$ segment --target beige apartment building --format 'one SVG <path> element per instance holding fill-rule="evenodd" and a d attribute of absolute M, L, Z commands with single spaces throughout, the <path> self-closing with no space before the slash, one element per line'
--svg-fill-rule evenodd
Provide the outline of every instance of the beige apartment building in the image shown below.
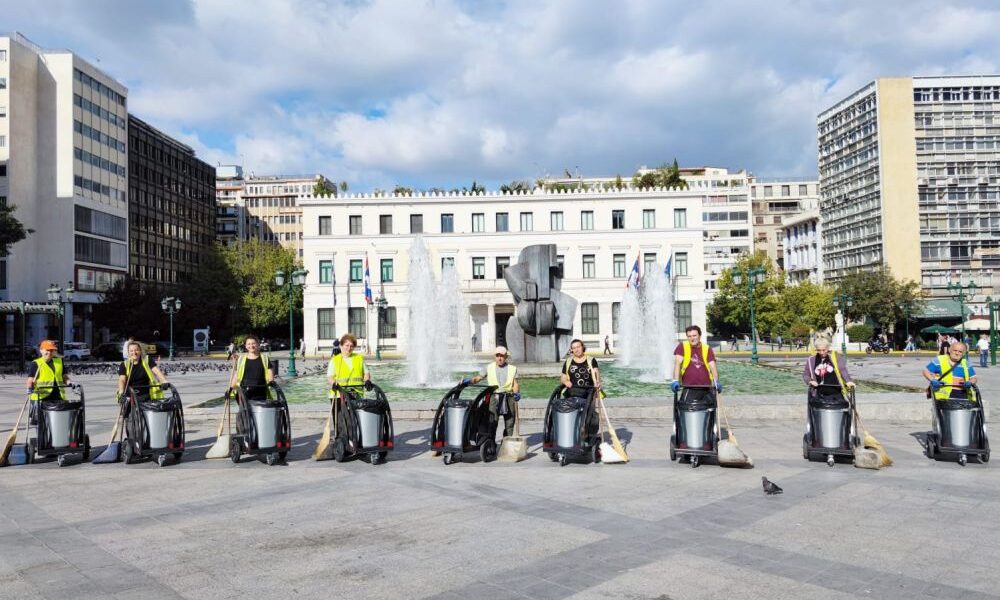
<path fill-rule="evenodd" d="M 753 178 L 750 184 L 754 233 L 754 251 L 764 251 L 774 264 L 781 270 L 787 270 L 783 224 L 786 220 L 818 208 L 819 194 L 817 180 L 805 178 Z"/>

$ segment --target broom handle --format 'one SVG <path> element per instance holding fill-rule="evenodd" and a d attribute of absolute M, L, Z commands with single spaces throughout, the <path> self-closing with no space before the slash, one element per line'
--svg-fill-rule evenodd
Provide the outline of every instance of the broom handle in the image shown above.
<path fill-rule="evenodd" d="M 513 401 L 514 406 L 515 426 L 515 437 L 520 437 L 520 421 L 519 412 L 518 401 Z"/>
<path fill-rule="evenodd" d="M 716 395 L 716 400 L 719 411 L 722 415 L 725 422 L 728 435 L 733 435 L 732 431 L 731 426 L 728 420 L 728 415 L 723 406 L 721 402 L 721 394 L 717 392 Z M 719 420 L 716 420 L 717 425 Z"/>
<path fill-rule="evenodd" d="M 16 432 L 20 425 L 21 420 L 24 414 L 24 412 L 28 406 L 30 401 L 30 397 L 26 397 L 25 403 L 24 403 L 13 428 L 12 431 L 16 436 Z"/>

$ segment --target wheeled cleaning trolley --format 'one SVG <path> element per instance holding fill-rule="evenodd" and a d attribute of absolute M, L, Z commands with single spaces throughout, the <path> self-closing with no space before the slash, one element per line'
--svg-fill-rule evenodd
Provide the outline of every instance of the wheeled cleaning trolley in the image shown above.
<path fill-rule="evenodd" d="M 552 461 L 558 461 L 562 467 L 572 461 L 579 461 L 595 463 L 600 462 L 600 445 L 601 439 L 599 422 L 596 418 L 595 388 L 585 388 L 586 396 L 564 396 L 565 385 L 558 385 L 550 396 L 543 420 L 543 451 L 547 453 Z"/>
<path fill-rule="evenodd" d="M 989 462 L 990 450 L 986 427 L 987 416 L 979 388 L 975 385 L 971 388 L 974 399 L 958 399 L 940 400 L 932 399 L 932 419 L 933 431 L 927 434 L 927 457 L 934 459 L 955 459 L 964 467 L 971 456 L 981 463 Z"/>
<path fill-rule="evenodd" d="M 277 384 L 272 382 L 266 386 L 236 387 L 236 394 L 238 409 L 236 434 L 232 435 L 230 443 L 230 458 L 233 463 L 239 463 L 245 453 L 264 460 L 269 466 L 285 459 L 292 443 L 288 406 L 282 390 Z"/>
<path fill-rule="evenodd" d="M 431 445 L 433 450 L 441 452 L 444 464 L 448 465 L 461 460 L 466 453 L 478 452 L 483 462 L 490 462 L 497 457 L 497 446 L 495 440 L 496 426 L 489 411 L 489 404 L 496 391 L 496 386 L 485 386 L 460 384 L 447 392 L 441 401 L 434 417 L 431 433 Z M 467 389 L 478 393 L 472 398 L 462 396 Z"/>
<path fill-rule="evenodd" d="M 67 386 L 59 385 L 67 395 L 72 393 L 76 396 L 75 400 L 58 401 L 44 400 L 38 401 L 36 413 L 31 424 L 34 428 L 34 436 L 29 436 L 27 451 L 28 462 L 33 462 L 39 458 L 55 458 L 60 467 L 64 466 L 70 457 L 84 461 L 89 459 L 91 449 L 89 436 L 86 432 L 85 397 L 83 388 L 78 383 Z"/>
<path fill-rule="evenodd" d="M 370 384 L 370 390 L 361 391 L 357 388 L 335 387 L 334 392 L 338 394 L 334 408 L 336 417 L 333 422 L 335 426 L 332 448 L 333 458 L 338 462 L 342 462 L 353 456 L 368 455 L 371 465 L 385 463 L 388 452 L 394 448 L 394 431 L 390 405 L 384 392 L 378 385 Z"/>
<path fill-rule="evenodd" d="M 841 385 L 820 385 L 811 389 L 807 404 L 806 430 L 802 441 L 803 458 L 810 461 L 825 460 L 828 466 L 834 466 L 837 457 L 845 457 L 854 462 L 855 450 L 861 442 L 857 432 L 855 393 L 854 388 L 848 388 L 846 399 L 842 394 Z"/>
<path fill-rule="evenodd" d="M 183 408 L 180 396 L 175 387 L 168 383 L 148 386 L 130 386 L 126 392 L 127 396 L 123 401 L 128 403 L 124 423 L 125 433 L 122 443 L 122 458 L 126 465 L 146 458 L 154 460 L 161 467 L 165 465 L 169 455 L 175 463 L 180 462 L 184 453 L 185 439 L 185 426 Z M 164 394 L 162 399 L 154 400 L 150 398 L 149 391 L 158 387 Z"/>
<path fill-rule="evenodd" d="M 698 466 L 705 457 L 718 459 L 718 445 L 720 434 L 717 413 L 718 404 L 714 387 L 708 386 L 683 386 L 679 392 L 674 392 L 673 405 L 673 430 L 670 438 L 669 453 L 670 460 L 688 460 L 693 468 Z"/>

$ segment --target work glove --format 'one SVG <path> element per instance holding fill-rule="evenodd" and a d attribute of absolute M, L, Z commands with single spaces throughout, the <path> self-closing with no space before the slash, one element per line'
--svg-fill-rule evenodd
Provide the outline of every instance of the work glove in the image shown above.
<path fill-rule="evenodd" d="M 973 386 L 973 382 L 966 380 L 967 381 L 963 381 L 963 388 L 968 389 L 969 389 Z"/>
<path fill-rule="evenodd" d="M 681 387 L 681 385 L 679 381 L 672 381 L 670 385 L 672 391 L 676 393 L 680 391 Z"/>
<path fill-rule="evenodd" d="M 372 391 L 373 387 L 374 387 L 371 381 L 370 380 L 364 382 L 364 389 L 367 391 Z"/>
<path fill-rule="evenodd" d="M 461 384 L 464 386 L 470 385 L 472 383 L 472 379 L 468 377 L 466 377 L 462 379 Z"/>
<path fill-rule="evenodd" d="M 519 402 L 521 398 L 521 394 L 518 392 L 516 392 L 512 394 L 512 396 L 515 402 Z"/>
<path fill-rule="evenodd" d="M 715 387 L 718 393 L 722 393 L 723 389 L 721 382 L 717 381 L 715 383 Z"/>
<path fill-rule="evenodd" d="M 941 388 L 943 384 L 940 380 L 935 379 L 930 381 L 930 386 L 932 389 L 937 390 Z"/>

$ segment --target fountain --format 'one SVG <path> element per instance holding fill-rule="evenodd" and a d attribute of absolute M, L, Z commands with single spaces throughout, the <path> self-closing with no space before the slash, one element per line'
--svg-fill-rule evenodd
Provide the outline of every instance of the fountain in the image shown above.
<path fill-rule="evenodd" d="M 641 379 L 649 381 L 662 381 L 671 379 L 673 371 L 673 353 L 677 343 L 677 337 L 674 312 L 674 300 L 672 286 L 662 268 L 658 265 L 649 271 L 638 288 L 631 285 L 627 287 L 621 303 L 619 324 L 618 363 L 622 366 L 642 370 Z"/>
<path fill-rule="evenodd" d="M 451 266 L 443 268 L 441 282 L 435 280 L 431 260 L 431 255 L 421 236 L 416 236 L 409 249 L 408 276 L 409 306 L 407 348 L 407 372 L 404 380 L 407 385 L 419 387 L 447 387 L 452 383 L 453 353 L 464 354 L 466 337 L 464 333 L 468 328 L 468 311 L 462 299 L 457 271 Z M 449 355 L 443 355 L 446 347 Z"/>

